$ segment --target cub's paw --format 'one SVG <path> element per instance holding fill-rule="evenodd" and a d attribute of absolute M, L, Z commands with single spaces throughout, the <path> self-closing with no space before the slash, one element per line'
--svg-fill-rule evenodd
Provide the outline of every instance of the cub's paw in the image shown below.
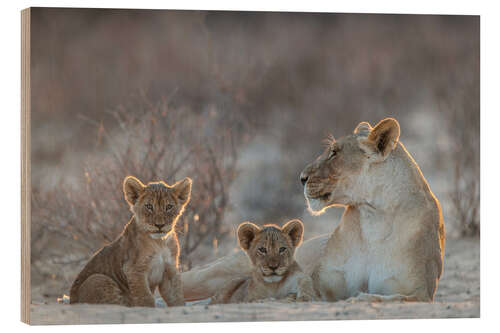
<path fill-rule="evenodd" d="M 156 299 L 155 297 L 155 307 L 158 308 L 163 308 L 167 307 L 166 303 L 165 302 L 161 297 L 157 297 Z"/>
<path fill-rule="evenodd" d="M 297 293 L 290 293 L 285 297 L 287 298 L 282 299 L 282 302 L 288 303 L 292 303 L 297 301 Z"/>
<path fill-rule="evenodd" d="M 309 302 L 313 301 L 313 296 L 306 293 L 303 294 L 299 294 L 296 298 L 296 301 L 299 302 Z"/>

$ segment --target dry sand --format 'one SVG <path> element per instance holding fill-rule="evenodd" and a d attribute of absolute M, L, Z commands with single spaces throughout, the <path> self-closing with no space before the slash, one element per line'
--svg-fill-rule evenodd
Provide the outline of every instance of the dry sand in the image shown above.
<path fill-rule="evenodd" d="M 276 302 L 228 305 L 214 305 L 210 306 L 202 304 L 171 308 L 128 308 L 119 306 L 91 305 L 31 304 L 31 324 L 89 324 L 112 323 L 150 323 L 250 321 L 309 320 L 343 320 L 366 319 L 429 318 L 480 317 L 480 276 L 479 239 L 450 239 L 446 245 L 445 270 L 437 291 L 434 303 L 408 303 L 396 302 L 383 304 L 362 302 L 356 303 L 339 302 L 333 303 L 314 302 L 310 303 L 293 303 L 289 304 Z"/>

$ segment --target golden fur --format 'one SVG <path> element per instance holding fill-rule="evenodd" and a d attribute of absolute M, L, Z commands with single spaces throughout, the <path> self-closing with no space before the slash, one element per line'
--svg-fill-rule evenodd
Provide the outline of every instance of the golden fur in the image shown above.
<path fill-rule="evenodd" d="M 302 243 L 303 225 L 300 220 L 291 220 L 281 228 L 275 225 L 266 225 L 262 228 L 250 222 L 242 223 L 238 229 L 238 238 L 240 246 L 246 253 L 251 262 L 252 270 L 251 276 L 233 280 L 216 295 L 212 303 L 233 303 L 261 301 L 267 299 L 284 299 L 302 301 L 311 301 L 313 297 L 313 288 L 311 278 L 304 274 L 294 258 L 295 249 Z"/>
<path fill-rule="evenodd" d="M 312 277 L 315 289 L 323 301 L 334 301 L 344 299 L 380 301 L 405 300 L 432 301 L 434 297 L 443 268 L 445 233 L 440 204 L 431 191 L 417 164 L 399 140 L 400 127 L 396 119 L 388 118 L 380 122 L 373 128 L 366 122 L 359 123 L 353 133 L 337 140 L 331 140 L 325 152 L 303 170 L 300 177 L 304 187 L 304 193 L 310 212 L 316 216 L 332 206 L 341 206 L 346 209 L 338 226 L 331 234 L 312 239 L 304 243 L 297 251 L 296 258 L 304 271 Z M 206 266 L 182 274 L 184 294 L 187 299 L 199 299 L 211 296 L 226 283 L 249 271 L 243 255 L 238 254 L 228 256 Z"/>
<path fill-rule="evenodd" d="M 399 141 L 400 127 L 396 120 L 389 118 L 380 122 L 373 128 L 367 123 L 361 123 L 352 134 L 332 142 L 322 155 L 306 167 L 301 174 L 301 180 L 304 185 L 304 194 L 312 214 L 319 214 L 329 207 L 339 205 L 346 207 L 341 223 L 323 245 L 321 258 L 309 267 L 315 288 L 323 300 L 333 301 L 355 296 L 362 300 L 382 301 L 387 300 L 410 300 L 429 301 L 433 299 L 442 270 L 444 250 L 444 226 L 439 205 L 415 162 Z"/>
<path fill-rule="evenodd" d="M 155 303 L 153 294 L 158 286 L 161 295 L 169 306 L 176 306 L 184 304 L 181 279 L 177 268 L 178 264 L 179 247 L 177 238 L 174 228 L 177 220 L 190 200 L 191 186 L 191 179 L 187 178 L 171 186 L 161 182 L 148 183 L 147 187 L 134 177 L 130 176 L 124 179 L 123 187 L 124 195 L 130 206 L 133 216 L 120 235 L 115 241 L 99 250 L 90 260 L 77 277 L 72 285 L 70 293 L 70 303 L 99 303 L 154 307 Z"/>

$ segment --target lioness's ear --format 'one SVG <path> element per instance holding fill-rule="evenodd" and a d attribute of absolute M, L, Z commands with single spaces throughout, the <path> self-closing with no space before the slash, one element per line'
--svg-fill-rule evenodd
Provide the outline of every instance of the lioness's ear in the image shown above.
<path fill-rule="evenodd" d="M 187 177 L 182 180 L 176 183 L 173 187 L 177 196 L 179 199 L 182 205 L 186 204 L 190 199 L 191 190 L 192 184 L 192 180 L 188 177 Z"/>
<path fill-rule="evenodd" d="M 368 148 L 372 151 L 378 153 L 384 159 L 388 156 L 391 151 L 395 148 L 399 139 L 400 133 L 400 128 L 399 124 L 395 119 L 391 118 L 386 118 L 378 123 L 371 131 L 367 139 L 362 141 L 362 145 Z"/>
<path fill-rule="evenodd" d="M 250 222 L 245 222 L 241 224 L 240 224 L 237 231 L 238 239 L 240 247 L 245 251 L 249 249 L 251 243 L 255 238 L 257 234 L 261 229 L 256 225 Z"/>
<path fill-rule="evenodd" d="M 123 184 L 123 188 L 124 196 L 129 205 L 133 206 L 136 202 L 143 190 L 144 190 L 145 186 L 141 181 L 136 178 L 132 176 L 127 176 L 124 180 Z"/>
<path fill-rule="evenodd" d="M 296 247 L 300 245 L 302 241 L 304 228 L 303 223 L 299 220 L 291 220 L 284 225 L 282 229 L 284 233 L 289 235 L 292 241 L 293 246 Z"/>
<path fill-rule="evenodd" d="M 367 122 L 362 122 L 358 124 L 354 131 L 354 134 L 362 134 L 368 136 L 370 133 L 372 129 L 371 125 Z"/>

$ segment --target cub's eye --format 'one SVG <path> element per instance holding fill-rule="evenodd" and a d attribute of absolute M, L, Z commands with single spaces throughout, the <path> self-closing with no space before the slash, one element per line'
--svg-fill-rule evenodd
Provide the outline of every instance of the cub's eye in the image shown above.
<path fill-rule="evenodd" d="M 263 254 L 266 254 L 267 252 L 266 248 L 262 247 L 258 249 L 259 252 Z"/>
<path fill-rule="evenodd" d="M 173 208 L 173 205 L 172 204 L 168 204 L 166 207 L 166 209 L 167 211 Z"/>
<path fill-rule="evenodd" d="M 279 250 L 279 253 L 283 253 L 287 250 L 286 249 L 285 247 L 281 247 Z"/>
<path fill-rule="evenodd" d="M 149 203 L 147 204 L 145 204 L 146 209 L 148 209 L 150 211 L 154 210 L 153 209 L 153 205 Z"/>
<path fill-rule="evenodd" d="M 337 150 L 333 149 L 332 149 L 329 154 L 327 159 L 329 160 L 336 156 L 337 152 Z"/>

